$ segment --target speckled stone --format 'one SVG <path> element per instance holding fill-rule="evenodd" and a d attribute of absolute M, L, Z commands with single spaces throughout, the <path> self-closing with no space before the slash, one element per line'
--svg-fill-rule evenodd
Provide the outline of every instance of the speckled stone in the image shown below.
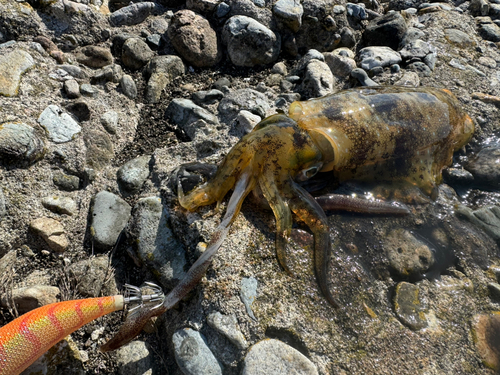
<path fill-rule="evenodd" d="M 28 52 L 21 50 L 15 50 L 4 55 L 0 54 L 0 95 L 11 97 L 17 95 L 22 74 L 35 65 L 34 59 Z"/>
<path fill-rule="evenodd" d="M 68 197 L 56 196 L 52 195 L 46 197 L 42 199 L 42 205 L 48 209 L 54 212 L 63 214 L 72 215 L 77 212 L 77 207 L 76 202 L 72 199 Z"/>
<path fill-rule="evenodd" d="M 480 355 L 485 366 L 496 371 L 500 370 L 500 312 L 492 312 L 494 313 L 477 315 L 473 319 L 473 331 L 474 339 L 478 352 Z"/>
<path fill-rule="evenodd" d="M 394 303 L 394 308 L 397 316 L 402 323 L 413 330 L 418 330 L 427 327 L 428 324 L 424 313 L 428 310 L 425 302 L 420 295 L 420 291 L 418 286 L 407 282 L 399 282 L 395 288 Z"/>
<path fill-rule="evenodd" d="M 208 346 L 204 337 L 198 332 L 189 328 L 185 328 L 175 332 L 172 339 L 174 345 L 175 359 L 184 375 L 222 375 L 222 368 Z"/>
<path fill-rule="evenodd" d="M 244 360 L 244 367 L 241 375 L 258 375 L 262 374 L 271 375 L 317 375 L 318 372 L 314 364 L 300 352 L 288 345 L 278 340 L 272 339 L 265 339 L 252 346 L 249 351 Z"/>
<path fill-rule="evenodd" d="M 145 342 L 141 341 L 133 341 L 128 344 L 118 349 L 116 353 L 119 365 L 118 374 L 121 375 L 128 375 L 132 374 L 137 375 L 152 375 L 153 373 L 152 366 L 153 368 L 153 356 L 151 355 Z"/>
<path fill-rule="evenodd" d="M 30 229 L 37 233 L 42 237 L 52 250 L 59 252 L 63 252 L 67 249 L 69 245 L 69 241 L 66 236 L 64 228 L 62 224 L 58 221 L 51 218 L 46 217 L 42 217 L 34 220 L 30 224 Z"/>
<path fill-rule="evenodd" d="M 224 315 L 219 312 L 213 312 L 207 316 L 207 321 L 210 326 L 220 333 L 226 337 L 238 348 L 242 350 L 246 349 L 248 347 L 248 343 L 239 328 L 237 320 L 235 315 Z"/>
<path fill-rule="evenodd" d="M 117 179 L 120 189 L 124 191 L 125 193 L 130 194 L 138 192 L 148 177 L 150 172 L 149 165 L 152 156 L 144 155 L 130 160 L 117 170 Z"/>
<path fill-rule="evenodd" d="M 0 160 L 6 161 L 10 161 L 14 163 L 31 163 L 40 159 L 45 154 L 45 144 L 41 132 L 37 132 L 34 128 L 24 123 L 10 122 L 6 123 L 0 124 Z"/>
<path fill-rule="evenodd" d="M 63 143 L 71 141 L 77 134 L 81 132 L 81 127 L 71 116 L 56 105 L 49 105 L 41 114 L 38 119 L 38 122 L 47 130 L 49 139 L 56 143 Z"/>

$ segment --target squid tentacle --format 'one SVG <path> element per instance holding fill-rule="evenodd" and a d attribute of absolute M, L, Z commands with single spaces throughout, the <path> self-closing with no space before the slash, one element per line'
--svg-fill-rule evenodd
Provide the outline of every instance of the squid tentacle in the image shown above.
<path fill-rule="evenodd" d="M 184 277 L 171 291 L 165 298 L 161 306 L 143 306 L 135 312 L 127 317 L 125 322 L 120 328 L 116 335 L 101 347 L 101 351 L 105 352 L 116 349 L 130 342 L 134 337 L 138 335 L 144 326 L 150 318 L 161 315 L 177 303 L 197 285 L 206 272 L 214 256 L 220 247 L 228 232 L 232 223 L 238 214 L 244 200 L 249 193 L 255 186 L 255 179 L 251 176 L 251 171 L 247 168 L 240 176 L 233 193 L 229 201 L 225 215 L 212 237 L 205 251 L 190 268 Z M 182 195 L 182 187 L 179 187 L 179 194 Z"/>
<path fill-rule="evenodd" d="M 329 194 L 315 197 L 316 202 L 321 206 L 323 210 L 338 211 L 348 211 L 361 213 L 378 214 L 406 215 L 410 213 L 409 209 L 404 205 L 398 202 L 373 201 L 345 195 L 335 194 Z"/>

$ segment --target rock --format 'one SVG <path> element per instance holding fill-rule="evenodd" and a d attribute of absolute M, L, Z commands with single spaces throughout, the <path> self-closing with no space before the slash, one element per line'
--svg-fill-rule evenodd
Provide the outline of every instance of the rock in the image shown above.
<path fill-rule="evenodd" d="M 105 48 L 97 46 L 86 46 L 80 49 L 76 55 L 76 60 L 80 63 L 89 67 L 94 68 L 101 68 L 105 66 L 109 65 L 113 63 L 113 58 L 110 51 Z"/>
<path fill-rule="evenodd" d="M 97 297 L 105 295 L 114 295 L 118 294 L 118 290 L 115 278 L 109 276 L 111 271 L 109 258 L 105 255 L 93 256 L 82 260 L 72 264 L 68 267 L 70 275 L 77 281 L 75 287 L 79 295 L 89 298 Z"/>
<path fill-rule="evenodd" d="M 107 133 L 97 130 L 90 130 L 86 132 L 84 139 L 86 147 L 86 162 L 88 166 L 92 169 L 98 170 L 102 169 L 109 164 L 114 155 L 113 144 L 110 138 Z"/>
<path fill-rule="evenodd" d="M 223 2 L 222 2 L 218 4 L 215 10 L 215 14 L 218 18 L 222 18 L 224 17 L 230 12 L 231 8 L 229 5 Z"/>
<path fill-rule="evenodd" d="M 253 89 L 239 89 L 227 94 L 220 102 L 218 108 L 219 113 L 225 123 L 231 123 L 241 110 L 247 110 L 263 118 L 267 116 L 270 111 L 270 107 L 265 95 Z"/>
<path fill-rule="evenodd" d="M 254 114 L 246 110 L 241 110 L 233 122 L 231 126 L 231 133 L 240 138 L 247 134 L 251 132 L 254 127 L 262 120 L 261 117 Z"/>
<path fill-rule="evenodd" d="M 80 91 L 82 95 L 89 97 L 96 97 L 98 94 L 98 90 L 93 86 L 89 84 L 85 83 L 80 86 Z"/>
<path fill-rule="evenodd" d="M 63 143 L 71 141 L 75 136 L 81 132 L 81 127 L 71 116 L 64 112 L 56 105 L 50 105 L 39 115 L 38 121 L 42 127 L 43 127 L 47 130 L 49 139 L 56 143 Z"/>
<path fill-rule="evenodd" d="M 322 61 L 314 60 L 307 65 L 301 87 L 301 93 L 306 98 L 312 98 L 324 96 L 333 92 L 334 77 L 328 65 Z"/>
<path fill-rule="evenodd" d="M 106 191 L 100 191 L 94 198 L 91 223 L 91 233 L 96 246 L 99 248 L 104 248 L 108 249 L 113 247 L 117 241 L 122 231 L 125 227 L 131 215 L 131 208 L 129 204 L 116 195 Z"/>
<path fill-rule="evenodd" d="M 68 197 L 56 196 L 53 195 L 42 198 L 42 205 L 46 208 L 53 212 L 62 214 L 66 214 L 71 216 L 77 212 L 77 207 L 76 202 L 72 199 Z"/>
<path fill-rule="evenodd" d="M 347 2 L 346 7 L 347 15 L 359 21 L 360 20 L 364 20 L 368 19 L 368 16 L 363 3 L 360 4 L 348 3 Z"/>
<path fill-rule="evenodd" d="M 500 371 L 500 349 L 498 342 L 500 335 L 500 312 L 494 312 L 489 314 L 479 314 L 475 316 L 472 321 L 472 331 L 477 350 L 485 366 L 495 371 Z"/>
<path fill-rule="evenodd" d="M 87 121 L 90 120 L 91 113 L 88 104 L 84 101 L 80 100 L 75 102 L 68 103 L 65 107 L 66 110 L 76 117 L 79 122 Z"/>
<path fill-rule="evenodd" d="M 368 77 L 368 75 L 365 70 L 358 68 L 356 68 L 351 71 L 351 77 L 355 78 L 356 79 L 360 82 L 362 86 L 379 86 L 378 84 Z"/>
<path fill-rule="evenodd" d="M 418 87 L 420 84 L 420 80 L 418 74 L 414 72 L 405 72 L 401 78 L 393 84 L 399 86 L 415 87 Z"/>
<path fill-rule="evenodd" d="M 140 260 L 159 280 L 164 288 L 171 288 L 180 280 L 184 277 L 185 273 L 184 268 L 186 264 L 186 259 L 184 247 L 177 241 L 169 224 L 169 213 L 162 203 L 160 198 L 156 197 L 149 197 L 145 198 L 141 198 L 134 207 L 131 221 L 129 227 L 130 236 L 134 239 L 135 248 L 137 255 Z"/>
<path fill-rule="evenodd" d="M 8 122 L 6 123 L 0 124 L 0 160 L 8 164 L 14 164 L 29 165 L 41 159 L 45 153 L 45 144 L 41 133 L 34 128 L 24 123 L 18 122 Z"/>
<path fill-rule="evenodd" d="M 153 370 L 152 368 L 154 363 L 153 358 L 144 341 L 133 341 L 128 344 L 118 349 L 116 352 L 118 364 L 118 374 L 123 375 L 135 374 L 138 375 L 153 375 Z"/>
<path fill-rule="evenodd" d="M 488 1 L 484 0 L 472 0 L 470 3 L 468 8 L 471 13 L 475 16 L 487 16 L 489 12 L 489 7 L 490 5 Z"/>
<path fill-rule="evenodd" d="M 479 25 L 478 32 L 481 37 L 486 40 L 494 42 L 499 42 L 500 40 L 500 27 L 497 25 L 493 23 L 483 23 Z"/>
<path fill-rule="evenodd" d="M 11 97 L 17 96 L 22 74 L 35 65 L 35 62 L 33 58 L 28 52 L 18 49 L 5 54 L 0 54 L 0 95 Z"/>
<path fill-rule="evenodd" d="M 474 47 L 475 43 L 473 39 L 466 33 L 460 30 L 454 29 L 444 29 L 445 37 L 448 41 L 450 43 L 461 48 L 470 48 Z"/>
<path fill-rule="evenodd" d="M 272 63 L 277 59 L 280 51 L 281 45 L 280 39 L 269 29 L 252 18 L 245 16 L 232 16 L 225 24 L 222 33 L 222 39 L 226 46 L 229 57 L 232 63 L 237 66 L 243 66 L 250 67 Z"/>
<path fill-rule="evenodd" d="M 307 51 L 307 52 L 300 60 L 295 71 L 295 72 L 299 73 L 303 71 L 312 60 L 317 60 L 323 62 L 325 61 L 325 58 L 323 54 L 319 51 L 315 49 L 311 49 Z"/>
<path fill-rule="evenodd" d="M 273 12 L 274 16 L 293 32 L 297 32 L 300 28 L 302 24 L 303 7 L 299 0 L 277 0 L 273 7 Z"/>
<path fill-rule="evenodd" d="M 22 314 L 45 305 L 57 302 L 57 298 L 60 294 L 59 288 L 53 286 L 43 285 L 36 285 L 36 286 L 21 288 L 12 290 L 9 300 L 5 293 L 0 299 L 1 307 L 8 307 L 13 302 L 18 312 Z"/>
<path fill-rule="evenodd" d="M 463 206 L 459 206 L 455 213 L 459 216 L 468 219 L 472 223 L 483 230 L 492 238 L 496 241 L 500 240 L 500 207 L 496 206 L 483 207 L 478 209 L 474 211 L 467 207 Z"/>
<path fill-rule="evenodd" d="M 61 190 L 70 191 L 75 191 L 79 189 L 80 181 L 80 179 L 76 176 L 65 174 L 61 172 L 56 172 L 53 177 L 53 181 L 55 185 L 59 187 Z"/>
<path fill-rule="evenodd" d="M 165 115 L 169 120 L 178 125 L 186 131 L 190 133 L 193 140 L 197 129 L 196 128 L 188 128 L 188 126 L 197 121 L 202 120 L 209 124 L 214 125 L 218 124 L 217 117 L 208 111 L 188 99 L 173 99 L 165 111 Z"/>
<path fill-rule="evenodd" d="M 431 70 L 425 63 L 417 61 L 407 66 L 407 69 L 415 71 L 420 76 L 426 77 L 430 77 L 432 75 L 432 71 Z"/>
<path fill-rule="evenodd" d="M 187 8 L 193 11 L 204 14 L 211 14 L 216 8 L 219 4 L 221 0 L 187 0 L 186 3 Z"/>
<path fill-rule="evenodd" d="M 330 52 L 326 52 L 322 54 L 324 55 L 326 64 L 327 64 L 331 71 L 335 76 L 344 78 L 350 75 L 351 71 L 356 68 L 356 64 L 355 60 L 349 57 L 340 55 Z"/>
<path fill-rule="evenodd" d="M 77 81 L 73 79 L 71 79 L 64 82 L 63 89 L 69 99 L 73 99 L 77 98 L 81 96 L 80 91 L 79 85 Z"/>
<path fill-rule="evenodd" d="M 248 347 L 248 343 L 238 327 L 238 323 L 235 315 L 228 316 L 222 314 L 218 312 L 213 312 L 207 316 L 207 323 L 218 332 L 226 337 L 234 345 L 240 350 L 244 350 Z"/>
<path fill-rule="evenodd" d="M 244 365 L 242 375 L 253 375 L 257 374 L 276 375 L 296 374 L 299 375 L 317 375 L 318 371 L 314 365 L 310 360 L 297 350 L 286 344 L 278 340 L 272 339 L 266 339 L 257 343 L 251 347 L 244 360 Z"/>
<path fill-rule="evenodd" d="M 427 305 L 420 295 L 420 292 L 418 286 L 407 282 L 399 282 L 395 288 L 394 303 L 394 308 L 396 315 L 401 322 L 413 330 L 419 330 L 427 327 L 428 324 L 425 318 L 425 314 L 427 311 Z"/>
<path fill-rule="evenodd" d="M 148 177 L 150 173 L 150 169 L 149 165 L 151 160 L 151 156 L 146 155 L 130 160 L 117 170 L 117 179 L 120 190 L 126 194 L 133 194 L 138 192 Z"/>
<path fill-rule="evenodd" d="M 154 50 L 158 50 L 160 47 L 162 43 L 162 36 L 159 34 L 153 34 L 146 37 L 146 42 L 150 48 L 151 48 Z"/>
<path fill-rule="evenodd" d="M 493 283 L 488 283 L 487 285 L 489 292 L 490 296 L 493 300 L 498 301 L 500 300 L 500 284 L 492 282 Z"/>
<path fill-rule="evenodd" d="M 254 301 L 257 296 L 257 289 L 258 283 L 256 279 L 252 277 L 247 278 L 242 278 L 241 283 L 240 295 L 241 299 L 245 306 L 246 310 L 248 314 L 253 320 L 257 320 L 254 314 L 252 309 L 252 305 Z"/>
<path fill-rule="evenodd" d="M 6 275 L 13 272 L 14 270 L 15 264 L 17 260 L 17 255 L 15 250 L 11 250 L 8 252 L 0 258 L 0 274 L 5 275 Z"/>
<path fill-rule="evenodd" d="M 410 232 L 405 229 L 396 229 L 388 233 L 383 242 L 384 248 L 391 267 L 401 276 L 422 276 L 434 263 L 434 255 L 431 249 L 424 243 L 418 239 Z"/>
<path fill-rule="evenodd" d="M 365 47 L 359 51 L 359 56 L 358 54 L 359 61 L 358 66 L 365 70 L 369 70 L 373 68 L 378 66 L 385 67 L 395 64 L 399 64 L 402 60 L 400 54 L 388 47 Z"/>
<path fill-rule="evenodd" d="M 367 26 L 365 32 L 363 33 L 363 37 L 368 46 L 386 46 L 394 50 L 398 49 L 408 28 L 402 15 L 397 12 L 391 12 L 371 20 Z"/>
<path fill-rule="evenodd" d="M 83 366 L 83 358 L 79 350 L 77 345 L 70 336 L 68 336 L 52 347 L 25 370 L 21 373 L 24 375 L 35 375 L 39 374 L 50 375 L 57 375 L 63 373 L 67 375 L 85 375 L 85 370 Z"/>
<path fill-rule="evenodd" d="M 154 52 L 150 49 L 146 42 L 141 39 L 137 38 L 129 38 L 124 42 L 122 49 L 122 56 L 121 56 L 123 64 L 128 68 L 133 70 L 137 70 L 141 68 L 148 63 L 150 59 L 154 56 Z"/>
<path fill-rule="evenodd" d="M 6 199 L 3 193 L 3 189 L 1 187 L 0 189 L 0 218 L 6 216 L 8 212 L 7 213 L 8 205 Z M 1 271 L 1 267 L 0 266 L 0 271 Z M 1 272 L 0 273 L 1 275 Z"/>
<path fill-rule="evenodd" d="M 286 65 L 282 62 L 278 62 L 272 67 L 271 72 L 271 73 L 278 74 L 285 76 L 286 75 L 288 71 Z"/>
<path fill-rule="evenodd" d="M 71 65 L 68 64 L 64 65 L 59 65 L 58 68 L 61 69 L 65 71 L 73 77 L 76 78 L 80 79 L 84 79 L 87 77 L 85 72 L 79 67 L 75 65 Z"/>
<path fill-rule="evenodd" d="M 61 253 L 65 251 L 69 247 L 69 242 L 66 236 L 65 231 L 63 225 L 58 221 L 47 217 L 43 217 L 33 220 L 30 224 L 30 229 L 32 230 L 41 236 L 53 251 Z"/>
<path fill-rule="evenodd" d="M 174 14 L 172 21 L 168 30 L 168 35 L 172 44 L 178 53 L 190 64 L 197 67 L 210 67 L 216 64 L 220 59 L 222 55 L 218 45 L 217 34 L 205 18 L 189 10 L 180 10 Z"/>
<path fill-rule="evenodd" d="M 147 75 L 149 75 L 145 96 L 148 103 L 157 103 L 160 101 L 161 93 L 170 82 L 177 77 L 182 76 L 185 72 L 185 67 L 182 61 L 178 56 L 170 55 L 166 55 L 164 56 L 157 56 L 150 60 L 145 70 Z"/>
<path fill-rule="evenodd" d="M 476 182 L 483 185 L 498 187 L 500 186 L 500 172 L 497 161 L 500 157 L 500 146 L 489 146 L 491 147 L 486 147 L 481 150 L 465 165 L 465 169 L 472 173 Z"/>
<path fill-rule="evenodd" d="M 130 75 L 126 74 L 124 74 L 121 79 L 120 82 L 120 87 L 124 95 L 128 97 L 130 99 L 135 99 L 137 96 L 137 88 L 134 80 Z"/>
<path fill-rule="evenodd" d="M 222 91 L 215 89 L 211 89 L 213 90 L 205 91 L 198 91 L 192 94 L 192 99 L 196 104 L 201 105 L 208 105 L 213 104 L 219 101 L 224 97 L 224 93 Z"/>
<path fill-rule="evenodd" d="M 123 72 L 121 66 L 117 64 L 113 64 L 106 66 L 95 73 L 92 79 L 92 83 L 101 82 L 109 82 L 118 83 L 123 76 Z"/>
<path fill-rule="evenodd" d="M 205 339 L 200 333 L 189 328 L 185 328 L 175 332 L 172 338 L 174 347 L 175 359 L 184 375 L 197 375 L 201 374 L 212 375 L 222 375 L 222 368 L 213 354 L 208 347 Z"/>
<path fill-rule="evenodd" d="M 157 5 L 153 2 L 142 2 L 129 5 L 117 10 L 110 15 L 110 23 L 114 26 L 135 25 L 140 23 L 144 21 L 151 13 L 155 9 Z"/>
<path fill-rule="evenodd" d="M 403 60 L 408 60 L 416 58 L 418 59 L 422 59 L 429 54 L 433 52 L 433 50 L 429 44 L 425 42 L 420 39 L 415 40 L 410 42 L 406 44 L 399 52 L 400 55 Z"/>
<path fill-rule="evenodd" d="M 107 132 L 111 134 L 116 134 L 117 130 L 118 122 L 118 113 L 114 111 L 108 111 L 103 114 L 100 119 L 101 123 Z"/>

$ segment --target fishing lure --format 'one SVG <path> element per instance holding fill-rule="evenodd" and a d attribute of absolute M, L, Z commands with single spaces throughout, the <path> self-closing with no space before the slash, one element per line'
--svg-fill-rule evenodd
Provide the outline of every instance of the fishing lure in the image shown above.
<path fill-rule="evenodd" d="M 127 284 L 125 295 L 118 295 L 106 297 L 84 299 L 60 302 L 43 306 L 27 313 L 0 328 L 0 375 L 14 375 L 19 374 L 50 348 L 65 337 L 86 324 L 102 316 L 122 309 L 129 304 L 136 304 L 129 311 L 129 315 L 133 315 L 146 306 L 148 310 L 154 311 L 155 307 L 163 303 L 163 293 L 159 287 L 151 283 L 146 283 L 146 286 L 153 290 L 153 294 L 142 294 L 141 289 Z"/>
<path fill-rule="evenodd" d="M 252 190 L 264 196 L 274 213 L 276 220 L 276 248 L 278 261 L 286 271 L 290 272 L 285 255 L 292 226 L 292 212 L 312 230 L 314 237 L 314 266 L 319 288 L 331 305 L 339 306 L 328 287 L 328 262 L 330 258 L 331 244 L 325 210 L 345 210 L 359 212 L 390 214 L 408 214 L 408 209 L 395 203 L 366 200 L 344 195 L 330 195 L 314 198 L 299 184 L 320 172 L 330 172 L 336 180 L 400 181 L 417 187 L 430 196 L 441 181 L 442 169 L 451 164 L 453 154 L 470 140 L 474 131 L 474 125 L 470 117 L 463 112 L 456 97 L 447 89 L 394 87 L 367 87 L 351 89 L 320 98 L 290 104 L 289 116 L 277 114 L 263 120 L 234 146 L 220 164 L 213 178 L 185 195 L 178 179 L 178 195 L 180 204 L 190 211 L 215 202 L 220 203 L 229 190 L 233 189 L 225 215 L 201 257 L 195 262 L 181 281 L 166 297 L 163 305 L 154 310 L 143 309 L 125 322 L 116 336 L 103 346 L 103 350 L 113 350 L 128 342 L 139 332 L 150 317 L 161 314 L 173 306 L 195 286 L 203 276 L 238 213 L 245 198 Z"/>

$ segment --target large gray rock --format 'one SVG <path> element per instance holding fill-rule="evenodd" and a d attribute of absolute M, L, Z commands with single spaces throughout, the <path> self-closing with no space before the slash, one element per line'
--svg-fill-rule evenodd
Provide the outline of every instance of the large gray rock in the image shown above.
<path fill-rule="evenodd" d="M 144 21 L 150 14 L 154 10 L 157 5 L 153 2 L 143 2 L 139 3 L 133 4 L 119 9 L 112 13 L 109 18 L 112 25 L 116 26 L 133 25 L 138 24 Z"/>
<path fill-rule="evenodd" d="M 311 98 L 320 97 L 332 93 L 334 81 L 334 77 L 328 65 L 324 62 L 317 60 L 313 60 L 307 65 L 304 76 L 301 88 L 301 92 L 304 98 Z"/>
<path fill-rule="evenodd" d="M 293 32 L 297 32 L 300 28 L 302 23 L 303 10 L 303 6 L 299 0 L 278 0 L 273 7 L 273 13 L 277 19 L 281 21 L 284 25 L 291 29 Z"/>
<path fill-rule="evenodd" d="M 478 152 L 475 157 L 471 159 L 465 167 L 474 176 L 476 183 L 496 187 L 500 187 L 500 170 L 498 167 L 498 161 L 500 157 L 500 146 L 491 146 L 483 149 Z"/>
<path fill-rule="evenodd" d="M 365 47 L 359 51 L 359 61 L 358 66 L 365 70 L 369 70 L 376 67 L 386 67 L 395 64 L 399 64 L 402 60 L 400 54 L 388 47 Z"/>
<path fill-rule="evenodd" d="M 370 21 L 363 35 L 363 37 L 367 43 L 368 46 L 387 46 L 395 50 L 397 50 L 407 30 L 407 26 L 404 17 L 398 12 L 391 12 Z"/>
<path fill-rule="evenodd" d="M 150 60 L 145 69 L 146 74 L 149 75 L 145 96 L 146 101 L 149 103 L 158 103 L 160 100 L 162 92 L 169 83 L 175 78 L 184 74 L 185 72 L 185 67 L 182 61 L 178 56 L 170 55 L 164 55 L 160 56 L 156 56 Z"/>
<path fill-rule="evenodd" d="M 115 245 L 122 231 L 126 226 L 131 214 L 131 208 L 129 204 L 116 195 L 107 191 L 100 191 L 94 198 L 91 223 L 91 232 L 95 245 L 100 248 L 110 249 Z"/>
<path fill-rule="evenodd" d="M 154 52 L 150 49 L 146 42 L 139 38 L 129 38 L 124 42 L 122 49 L 122 61 L 125 66 L 131 69 L 136 70 L 141 68 L 148 63 L 149 60 L 154 56 Z"/>
<path fill-rule="evenodd" d="M 175 332 L 172 338 L 174 346 L 175 358 L 177 363 L 185 375 L 222 375 L 222 368 L 213 354 L 210 350 L 204 338 L 200 333 L 189 328 L 185 328 Z"/>
<path fill-rule="evenodd" d="M 38 121 L 42 127 L 46 129 L 50 140 L 56 143 L 63 143 L 71 141 L 75 136 L 81 132 L 81 127 L 71 116 L 56 105 L 50 105 L 39 115 Z"/>
<path fill-rule="evenodd" d="M 136 251 L 137 255 L 142 262 L 160 281 L 163 287 L 172 288 L 185 274 L 184 269 L 186 262 L 184 247 L 177 241 L 169 224 L 169 213 L 163 205 L 160 198 L 156 197 L 147 197 L 139 200 L 135 206 L 133 212 L 129 232 L 134 241 Z"/>
<path fill-rule="evenodd" d="M 271 63 L 277 60 L 281 46 L 281 42 L 274 32 L 250 17 L 244 16 L 233 16 L 228 20 L 224 26 L 222 34 L 223 41 L 227 47 L 228 54 L 231 61 L 234 65 L 250 67 Z"/>
<path fill-rule="evenodd" d="M 209 67 L 215 65 L 220 59 L 222 55 L 220 50 L 216 32 L 210 25 L 207 19 L 189 10 L 179 10 L 174 16 L 168 31 L 168 35 L 172 44 L 178 53 L 193 66 L 200 67 Z"/>
<path fill-rule="evenodd" d="M 6 123 L 0 124 L 0 160 L 1 160 L 10 164 L 30 164 L 42 158 L 45 152 L 45 146 L 42 134 L 32 127 L 23 123 L 10 122 Z"/>
<path fill-rule="evenodd" d="M 253 89 L 240 89 L 226 95 L 220 102 L 218 108 L 220 114 L 225 123 L 229 123 L 233 121 L 240 112 L 242 110 L 247 110 L 263 118 L 270 114 L 270 106 L 265 95 Z"/>
<path fill-rule="evenodd" d="M 259 374 L 274 375 L 287 375 L 291 374 L 302 375 L 317 375 L 318 371 L 312 362 L 300 352 L 288 345 L 278 340 L 272 339 L 267 339 L 259 342 L 251 347 L 244 360 L 244 367 L 241 375 L 255 375 Z"/>
<path fill-rule="evenodd" d="M 138 192 L 148 177 L 150 172 L 149 164 L 151 159 L 151 157 L 147 155 L 143 155 L 133 159 L 129 161 L 119 168 L 117 172 L 117 179 L 120 189 L 126 194 L 132 194 Z"/>

